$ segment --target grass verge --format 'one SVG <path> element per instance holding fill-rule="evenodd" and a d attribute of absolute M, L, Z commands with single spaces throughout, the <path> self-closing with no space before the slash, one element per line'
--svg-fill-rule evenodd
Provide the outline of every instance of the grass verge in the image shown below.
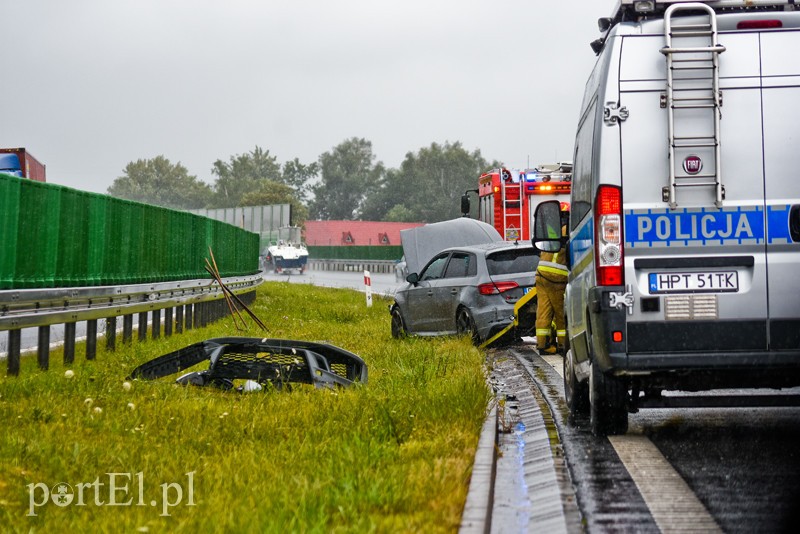
<path fill-rule="evenodd" d="M 374 297 L 374 306 L 367 309 L 363 293 L 272 281 L 261 286 L 252 309 L 271 329 L 266 335 L 255 327 L 237 333 L 230 319 L 164 339 L 119 346 L 114 354 L 99 350 L 97 361 L 78 361 L 70 368 L 75 376 L 66 377 L 59 352 L 52 353 L 50 371 L 38 371 L 34 358 L 23 358 L 20 377 L 0 377 L 0 419 L 5 427 L 0 438 L 0 524 L 5 531 L 98 532 L 452 532 L 458 530 L 474 454 L 489 395 L 483 375 L 483 355 L 465 338 L 391 339 L 386 300 Z M 128 372 L 144 361 L 201 340 L 230 335 L 300 339 L 332 343 L 361 356 L 369 366 L 369 384 L 347 389 L 272 391 L 245 394 L 173 385 L 174 377 L 122 386 Z"/>

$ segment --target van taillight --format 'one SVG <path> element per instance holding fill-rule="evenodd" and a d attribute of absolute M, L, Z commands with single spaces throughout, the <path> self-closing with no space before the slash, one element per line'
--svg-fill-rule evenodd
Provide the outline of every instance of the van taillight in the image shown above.
<path fill-rule="evenodd" d="M 618 186 L 601 185 L 598 189 L 595 205 L 595 262 L 598 286 L 618 286 L 624 284 L 623 265 L 623 243 L 621 190 Z"/>
<path fill-rule="evenodd" d="M 768 20 L 754 20 L 742 21 L 737 24 L 737 29 L 769 29 L 782 28 L 782 21 L 780 20 L 766 19 Z"/>

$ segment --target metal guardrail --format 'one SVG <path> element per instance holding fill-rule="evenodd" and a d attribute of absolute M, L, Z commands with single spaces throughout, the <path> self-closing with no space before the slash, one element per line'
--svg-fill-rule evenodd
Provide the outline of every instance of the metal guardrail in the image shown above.
<path fill-rule="evenodd" d="M 116 318 L 123 317 L 123 342 L 131 341 L 134 315 L 139 314 L 138 333 L 140 341 L 147 337 L 148 313 L 152 316 L 152 337 L 159 338 L 162 323 L 160 310 L 165 310 L 164 334 L 170 336 L 174 330 L 178 332 L 207 324 L 229 313 L 222 287 L 209 278 L 144 284 L 57 289 L 32 289 L 0 291 L 0 331 L 8 331 L 8 375 L 19 374 L 21 329 L 35 327 L 39 329 L 37 351 L 39 367 L 46 370 L 49 366 L 50 326 L 63 324 L 65 329 L 64 363 L 73 363 L 75 351 L 75 324 L 80 321 L 87 321 L 86 359 L 94 359 L 96 353 L 97 319 L 106 319 L 106 346 L 113 351 L 117 333 Z M 249 276 L 227 278 L 222 281 L 228 289 L 245 301 L 255 299 L 255 288 L 263 282 L 263 276 L 259 273 Z"/>

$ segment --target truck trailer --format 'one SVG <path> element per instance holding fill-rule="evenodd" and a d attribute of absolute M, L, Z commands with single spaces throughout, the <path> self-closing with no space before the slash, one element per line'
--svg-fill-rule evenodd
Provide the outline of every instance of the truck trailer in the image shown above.
<path fill-rule="evenodd" d="M 46 167 L 24 148 L 0 148 L 0 172 L 41 182 L 46 182 Z"/>

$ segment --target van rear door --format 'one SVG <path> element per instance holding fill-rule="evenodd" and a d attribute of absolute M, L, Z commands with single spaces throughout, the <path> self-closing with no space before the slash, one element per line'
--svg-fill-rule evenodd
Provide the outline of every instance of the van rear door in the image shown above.
<path fill-rule="evenodd" d="M 800 345 L 800 236 L 798 230 L 800 223 L 800 151 L 797 146 L 800 139 L 800 64 L 800 56 L 795 52 L 800 44 L 800 29 L 756 33 L 761 54 L 763 127 L 764 135 L 764 188 L 766 193 L 767 235 L 768 300 L 770 321 L 769 334 L 770 348 L 774 350 L 799 349 Z M 788 26 L 791 19 L 784 18 L 784 27 Z M 791 227 L 793 221 L 795 226 L 795 232 Z"/>
<path fill-rule="evenodd" d="M 625 247 L 625 282 L 630 285 L 635 300 L 628 317 L 628 353 L 708 352 L 767 350 L 767 267 L 765 237 L 765 192 L 758 34 L 754 33 L 721 33 L 718 40 L 727 48 L 720 58 L 720 81 L 723 98 L 720 127 L 721 163 L 719 171 L 726 195 L 721 208 L 716 207 L 715 187 L 685 187 L 677 190 L 677 208 L 669 209 L 662 192 L 669 180 L 668 111 L 664 106 L 666 87 L 666 61 L 660 50 L 664 46 L 663 21 L 643 23 L 640 31 L 624 36 L 620 66 L 620 106 L 627 107 L 628 118 L 620 125 Z M 694 148 L 675 150 L 676 174 L 689 174 L 697 170 L 716 172 L 713 148 Z M 677 131 L 699 136 L 713 135 L 713 116 L 704 111 L 681 110 L 673 115 Z"/>

